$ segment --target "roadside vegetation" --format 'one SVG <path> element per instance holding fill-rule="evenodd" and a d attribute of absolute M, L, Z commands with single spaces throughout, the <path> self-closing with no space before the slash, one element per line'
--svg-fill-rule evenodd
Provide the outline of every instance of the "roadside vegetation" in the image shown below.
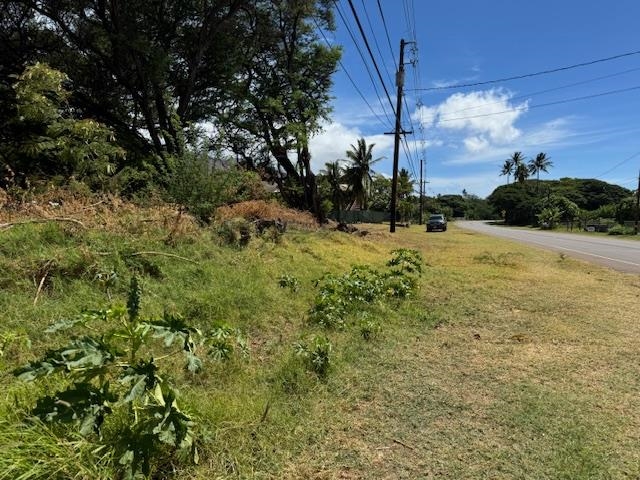
<path fill-rule="evenodd" d="M 635 478 L 640 472 L 634 437 L 638 421 L 637 364 L 630 340 L 639 335 L 633 312 L 640 286 L 636 279 L 551 254 L 450 228 L 446 236 L 427 237 L 417 226 L 389 235 L 382 226 L 370 226 L 366 237 L 315 228 L 308 216 L 272 206 L 271 214 L 289 215 L 286 232 L 256 230 L 250 213 L 229 223 L 225 214 L 206 227 L 185 213 L 176 227 L 179 210 L 166 205 L 141 208 L 115 199 L 69 197 L 59 207 L 37 198 L 21 209 L 3 209 L 0 304 L 3 314 L 1 334 L 0 478 L 131 478 L 133 472 L 161 478 L 413 478 L 434 474 L 483 479 L 490 470 L 495 478 Z M 236 212 L 266 211 L 266 205 L 238 204 Z M 250 231 L 247 242 L 236 242 L 245 227 Z M 126 442 L 140 434 L 145 441 Z"/>
<path fill-rule="evenodd" d="M 637 197 L 631 190 L 599 180 L 564 178 L 557 180 L 539 180 L 540 172 L 546 172 L 554 165 L 543 151 L 528 162 L 522 152 L 515 152 L 503 165 L 501 175 L 507 176 L 507 184 L 496 188 L 487 199 L 489 203 L 504 221 L 507 225 L 531 225 L 550 230 L 563 225 L 567 230 L 579 229 L 600 232 L 607 232 L 611 235 L 636 234 L 633 226 L 637 216 Z M 533 175 L 537 176 L 535 180 L 529 178 Z M 511 174 L 514 181 L 509 183 Z"/>

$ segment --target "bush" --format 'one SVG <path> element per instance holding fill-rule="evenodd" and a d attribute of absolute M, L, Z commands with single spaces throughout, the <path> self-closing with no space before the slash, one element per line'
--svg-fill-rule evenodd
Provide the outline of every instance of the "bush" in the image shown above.
<path fill-rule="evenodd" d="M 634 228 L 621 225 L 616 225 L 614 226 L 608 230 L 608 235 L 633 235 L 636 233 L 635 232 Z"/>
<path fill-rule="evenodd" d="M 176 160 L 174 173 L 170 177 L 168 187 L 169 198 L 183 206 L 203 224 L 208 224 L 216 209 L 222 205 L 266 198 L 266 193 L 257 174 L 239 169 L 233 168 L 229 169 L 211 170 L 208 152 L 198 152 L 188 151 L 180 158 Z"/>
<path fill-rule="evenodd" d="M 247 246 L 249 243 L 254 231 L 252 223 L 242 218 L 236 218 L 234 219 L 225 221 L 216 228 L 216 233 L 223 245 L 242 248 Z"/>

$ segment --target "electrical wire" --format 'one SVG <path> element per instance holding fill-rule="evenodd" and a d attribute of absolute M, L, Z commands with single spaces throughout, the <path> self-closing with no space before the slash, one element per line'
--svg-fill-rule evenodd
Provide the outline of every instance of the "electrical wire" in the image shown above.
<path fill-rule="evenodd" d="M 640 85 L 633 87 L 615 90 L 584 96 L 550 102 L 534 105 L 527 105 L 498 112 L 474 115 L 463 117 L 438 119 L 438 123 L 448 122 L 478 118 L 491 116 L 538 108 L 584 100 L 632 91 L 640 89 Z"/>
<path fill-rule="evenodd" d="M 361 0 L 362 5 L 370 32 L 371 32 L 375 46 L 382 62 L 383 67 L 388 78 L 390 85 L 393 85 L 394 83 L 392 76 L 386 64 L 385 60 L 378 42 L 377 37 L 373 28 L 370 17 L 366 8 L 365 0 Z"/>
<path fill-rule="evenodd" d="M 389 125 L 393 125 L 394 122 L 392 121 L 384 107 L 384 103 L 381 98 L 377 86 L 364 55 L 348 23 L 347 22 L 345 17 L 340 8 L 339 4 L 334 0 L 335 6 L 336 4 L 336 9 L 344 25 L 362 60 L 371 82 L 381 107 L 384 115 L 389 123 Z M 394 115 L 395 117 L 395 110 L 392 108 Z"/>
<path fill-rule="evenodd" d="M 567 84 L 552 88 L 526 94 L 519 95 L 508 99 L 510 101 L 515 101 L 551 92 L 586 84 L 596 81 L 606 79 L 640 70 L 640 67 L 630 69 L 603 76 L 596 77 L 578 82 Z M 501 101 L 497 101 L 469 107 L 450 112 L 450 114 L 457 114 L 466 111 L 479 109 L 487 106 L 504 103 Z"/>
<path fill-rule="evenodd" d="M 628 52 L 608 57 L 571 65 L 542 71 L 492 80 L 472 83 L 433 87 L 421 88 L 415 89 L 419 91 L 430 91 L 454 89 L 485 85 L 532 77 L 559 72 L 609 61 L 640 54 L 640 50 Z"/>
<path fill-rule="evenodd" d="M 612 167 L 608 170 L 601 174 L 595 177 L 595 179 L 598 179 L 609 173 L 613 171 L 624 164 L 630 161 L 636 157 L 640 155 L 640 151 L 638 151 L 620 162 Z"/>
<path fill-rule="evenodd" d="M 362 92 L 359 88 L 354 80 L 340 59 L 339 58 L 338 63 L 345 74 L 358 94 L 364 102 L 375 117 L 381 124 L 385 124 L 385 122 L 375 111 Z M 324 32 L 314 18 L 314 22 L 318 30 L 325 41 L 330 48 L 332 46 L 329 40 L 326 36 Z M 390 120 L 387 115 L 387 124 L 385 125 L 391 126 Z"/>
<path fill-rule="evenodd" d="M 361 23 L 357 12 L 353 4 L 353 0 L 348 0 L 348 2 L 355 20 L 368 52 L 383 88 L 394 115 L 396 114 L 394 106 L 379 68 L 370 46 L 368 40 Z M 337 6 L 337 0 L 333 1 Z"/>
<path fill-rule="evenodd" d="M 391 44 L 389 32 L 384 14 L 381 5 L 380 0 L 377 0 L 377 4 L 379 13 L 382 20 L 385 33 L 387 39 L 388 45 L 390 49 L 391 55 L 395 66 L 397 62 L 393 48 Z"/>

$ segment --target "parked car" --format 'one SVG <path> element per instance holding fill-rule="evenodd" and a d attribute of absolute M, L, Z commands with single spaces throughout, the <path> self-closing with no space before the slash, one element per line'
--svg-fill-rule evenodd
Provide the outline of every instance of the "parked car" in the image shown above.
<path fill-rule="evenodd" d="M 429 218 L 426 224 L 426 231 L 429 232 L 436 230 L 447 231 L 447 222 L 446 218 L 444 214 L 432 214 Z"/>

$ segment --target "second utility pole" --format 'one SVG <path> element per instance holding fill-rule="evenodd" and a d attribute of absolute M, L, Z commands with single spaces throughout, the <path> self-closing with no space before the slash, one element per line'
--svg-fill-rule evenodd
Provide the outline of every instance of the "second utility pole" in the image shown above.
<path fill-rule="evenodd" d="M 395 130 L 393 168 L 391 202 L 391 208 L 390 231 L 392 234 L 396 229 L 397 194 L 398 170 L 398 163 L 400 139 L 400 135 L 403 134 L 401 126 L 401 118 L 402 96 L 404 81 L 404 48 L 407 42 L 401 39 L 400 46 L 400 52 L 398 69 L 396 77 L 397 91 L 397 96 Z"/>

